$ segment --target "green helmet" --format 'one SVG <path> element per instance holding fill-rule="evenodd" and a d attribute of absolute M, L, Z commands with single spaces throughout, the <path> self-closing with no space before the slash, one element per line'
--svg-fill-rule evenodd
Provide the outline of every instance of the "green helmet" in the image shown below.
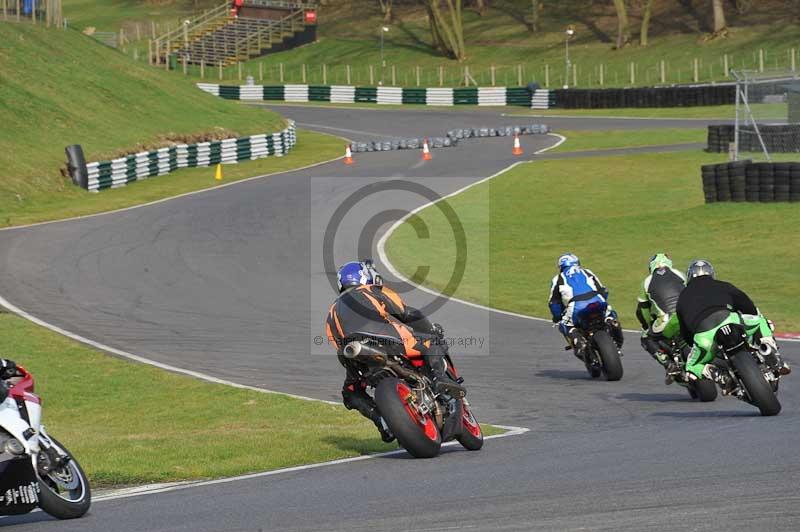
<path fill-rule="evenodd" d="M 658 253 L 651 257 L 649 264 L 649 270 L 651 274 L 657 269 L 661 267 L 665 267 L 672 268 L 673 265 L 672 261 L 668 255 L 664 253 Z"/>

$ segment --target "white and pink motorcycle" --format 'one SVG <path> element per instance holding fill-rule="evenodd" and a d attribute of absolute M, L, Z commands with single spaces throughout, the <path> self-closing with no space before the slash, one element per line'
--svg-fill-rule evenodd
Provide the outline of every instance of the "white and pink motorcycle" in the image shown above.
<path fill-rule="evenodd" d="M 89 483 L 83 470 L 68 450 L 56 440 L 47 434 L 41 422 L 41 399 L 34 393 L 34 378 L 22 367 L 18 365 L 16 375 L 4 383 L 0 382 L 0 437 L 0 515 L 13 515 L 27 513 L 38 507 L 56 518 L 67 519 L 82 517 L 88 510 L 91 503 L 91 493 Z"/>

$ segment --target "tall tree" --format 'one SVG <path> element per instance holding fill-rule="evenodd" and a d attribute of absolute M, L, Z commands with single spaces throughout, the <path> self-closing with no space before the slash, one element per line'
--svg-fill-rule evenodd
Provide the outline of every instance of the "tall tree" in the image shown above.
<path fill-rule="evenodd" d="M 381 11 L 384 19 L 384 23 L 391 23 L 393 20 L 393 4 L 392 0 L 379 0 Z"/>
<path fill-rule="evenodd" d="M 434 47 L 450 58 L 462 61 L 466 58 L 466 53 L 463 35 L 462 10 L 462 0 L 424 0 L 430 26 Z"/>
<path fill-rule="evenodd" d="M 617 35 L 616 48 L 620 49 L 630 43 L 631 39 L 630 29 L 627 12 L 627 8 L 624 0 L 613 0 L 613 2 L 616 12 L 618 23 L 618 30 Z"/>
<path fill-rule="evenodd" d="M 715 34 L 723 30 L 727 27 L 725 17 L 723 2 L 723 0 L 712 0 L 713 12 L 713 30 Z"/>
<path fill-rule="evenodd" d="M 533 33 L 539 31 L 540 27 L 540 11 L 543 5 L 541 0 L 531 0 L 531 10 L 530 29 Z"/>
<path fill-rule="evenodd" d="M 653 0 L 645 0 L 643 11 L 641 26 L 640 37 L 640 46 L 648 46 L 649 28 L 651 17 Z"/>

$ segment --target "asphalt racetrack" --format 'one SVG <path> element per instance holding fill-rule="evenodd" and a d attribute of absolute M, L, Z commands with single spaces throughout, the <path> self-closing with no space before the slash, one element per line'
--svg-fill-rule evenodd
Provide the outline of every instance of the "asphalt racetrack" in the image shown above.
<path fill-rule="evenodd" d="M 95 503 L 87 518 L 60 523 L 40 513 L 0 520 L 0 526 L 33 531 L 182 531 L 569 530 L 650 531 L 693 530 L 797 530 L 800 526 L 800 502 L 795 481 L 800 470 L 800 401 L 794 375 L 785 380 L 780 395 L 784 411 L 776 418 L 761 418 L 755 408 L 726 397 L 706 405 L 692 402 L 683 388 L 663 386 L 663 373 L 629 333 L 624 357 L 625 377 L 617 384 L 591 380 L 548 323 L 501 314 L 451 301 L 436 301 L 426 293 L 401 284 L 409 304 L 438 306 L 432 317 L 444 325 L 448 336 L 464 342 L 452 353 L 469 386 L 469 397 L 479 421 L 530 428 L 526 434 L 488 441 L 482 451 L 471 453 L 452 446 L 434 460 L 413 460 L 403 454 L 246 480 Z M 334 264 L 374 251 L 377 238 L 408 211 L 429 202 L 415 190 L 421 185 L 438 195 L 450 194 L 516 163 L 508 137 L 463 141 L 457 147 L 433 151 L 434 160 L 421 163 L 418 150 L 360 154 L 352 167 L 337 161 L 309 169 L 272 176 L 118 213 L 0 232 L 0 294 L 15 305 L 48 322 L 104 344 L 164 363 L 259 387 L 337 401 L 344 372 L 329 349 L 314 339 L 323 333 L 324 314 L 335 295 L 324 263 L 326 246 Z M 271 106 L 308 128 L 362 140 L 383 136 L 437 136 L 452 128 L 545 122 L 555 129 L 705 127 L 704 121 L 584 119 L 503 117 L 492 111 L 393 111 Z M 526 160 L 559 140 L 551 136 L 522 136 Z M 800 363 L 800 344 L 786 342 L 782 349 L 789 362 Z M 331 221 L 344 203 L 361 199 L 335 223 Z M 544 297 L 549 279 L 542 279 L 543 292 L 519 297 Z M 565 249 L 574 236 L 564 234 Z"/>

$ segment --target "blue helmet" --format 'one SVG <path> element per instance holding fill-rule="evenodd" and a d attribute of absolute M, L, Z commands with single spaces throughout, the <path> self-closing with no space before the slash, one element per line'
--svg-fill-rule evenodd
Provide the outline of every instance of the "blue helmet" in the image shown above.
<path fill-rule="evenodd" d="M 580 262 L 579 258 L 575 255 L 571 253 L 565 253 L 559 257 L 557 261 L 557 266 L 562 273 L 573 266 L 580 266 Z"/>
<path fill-rule="evenodd" d="M 383 285 L 382 276 L 375 270 L 372 259 L 367 259 L 362 261 L 352 261 L 341 266 L 337 273 L 337 279 L 338 287 L 340 292 L 352 287 L 362 285 Z"/>

